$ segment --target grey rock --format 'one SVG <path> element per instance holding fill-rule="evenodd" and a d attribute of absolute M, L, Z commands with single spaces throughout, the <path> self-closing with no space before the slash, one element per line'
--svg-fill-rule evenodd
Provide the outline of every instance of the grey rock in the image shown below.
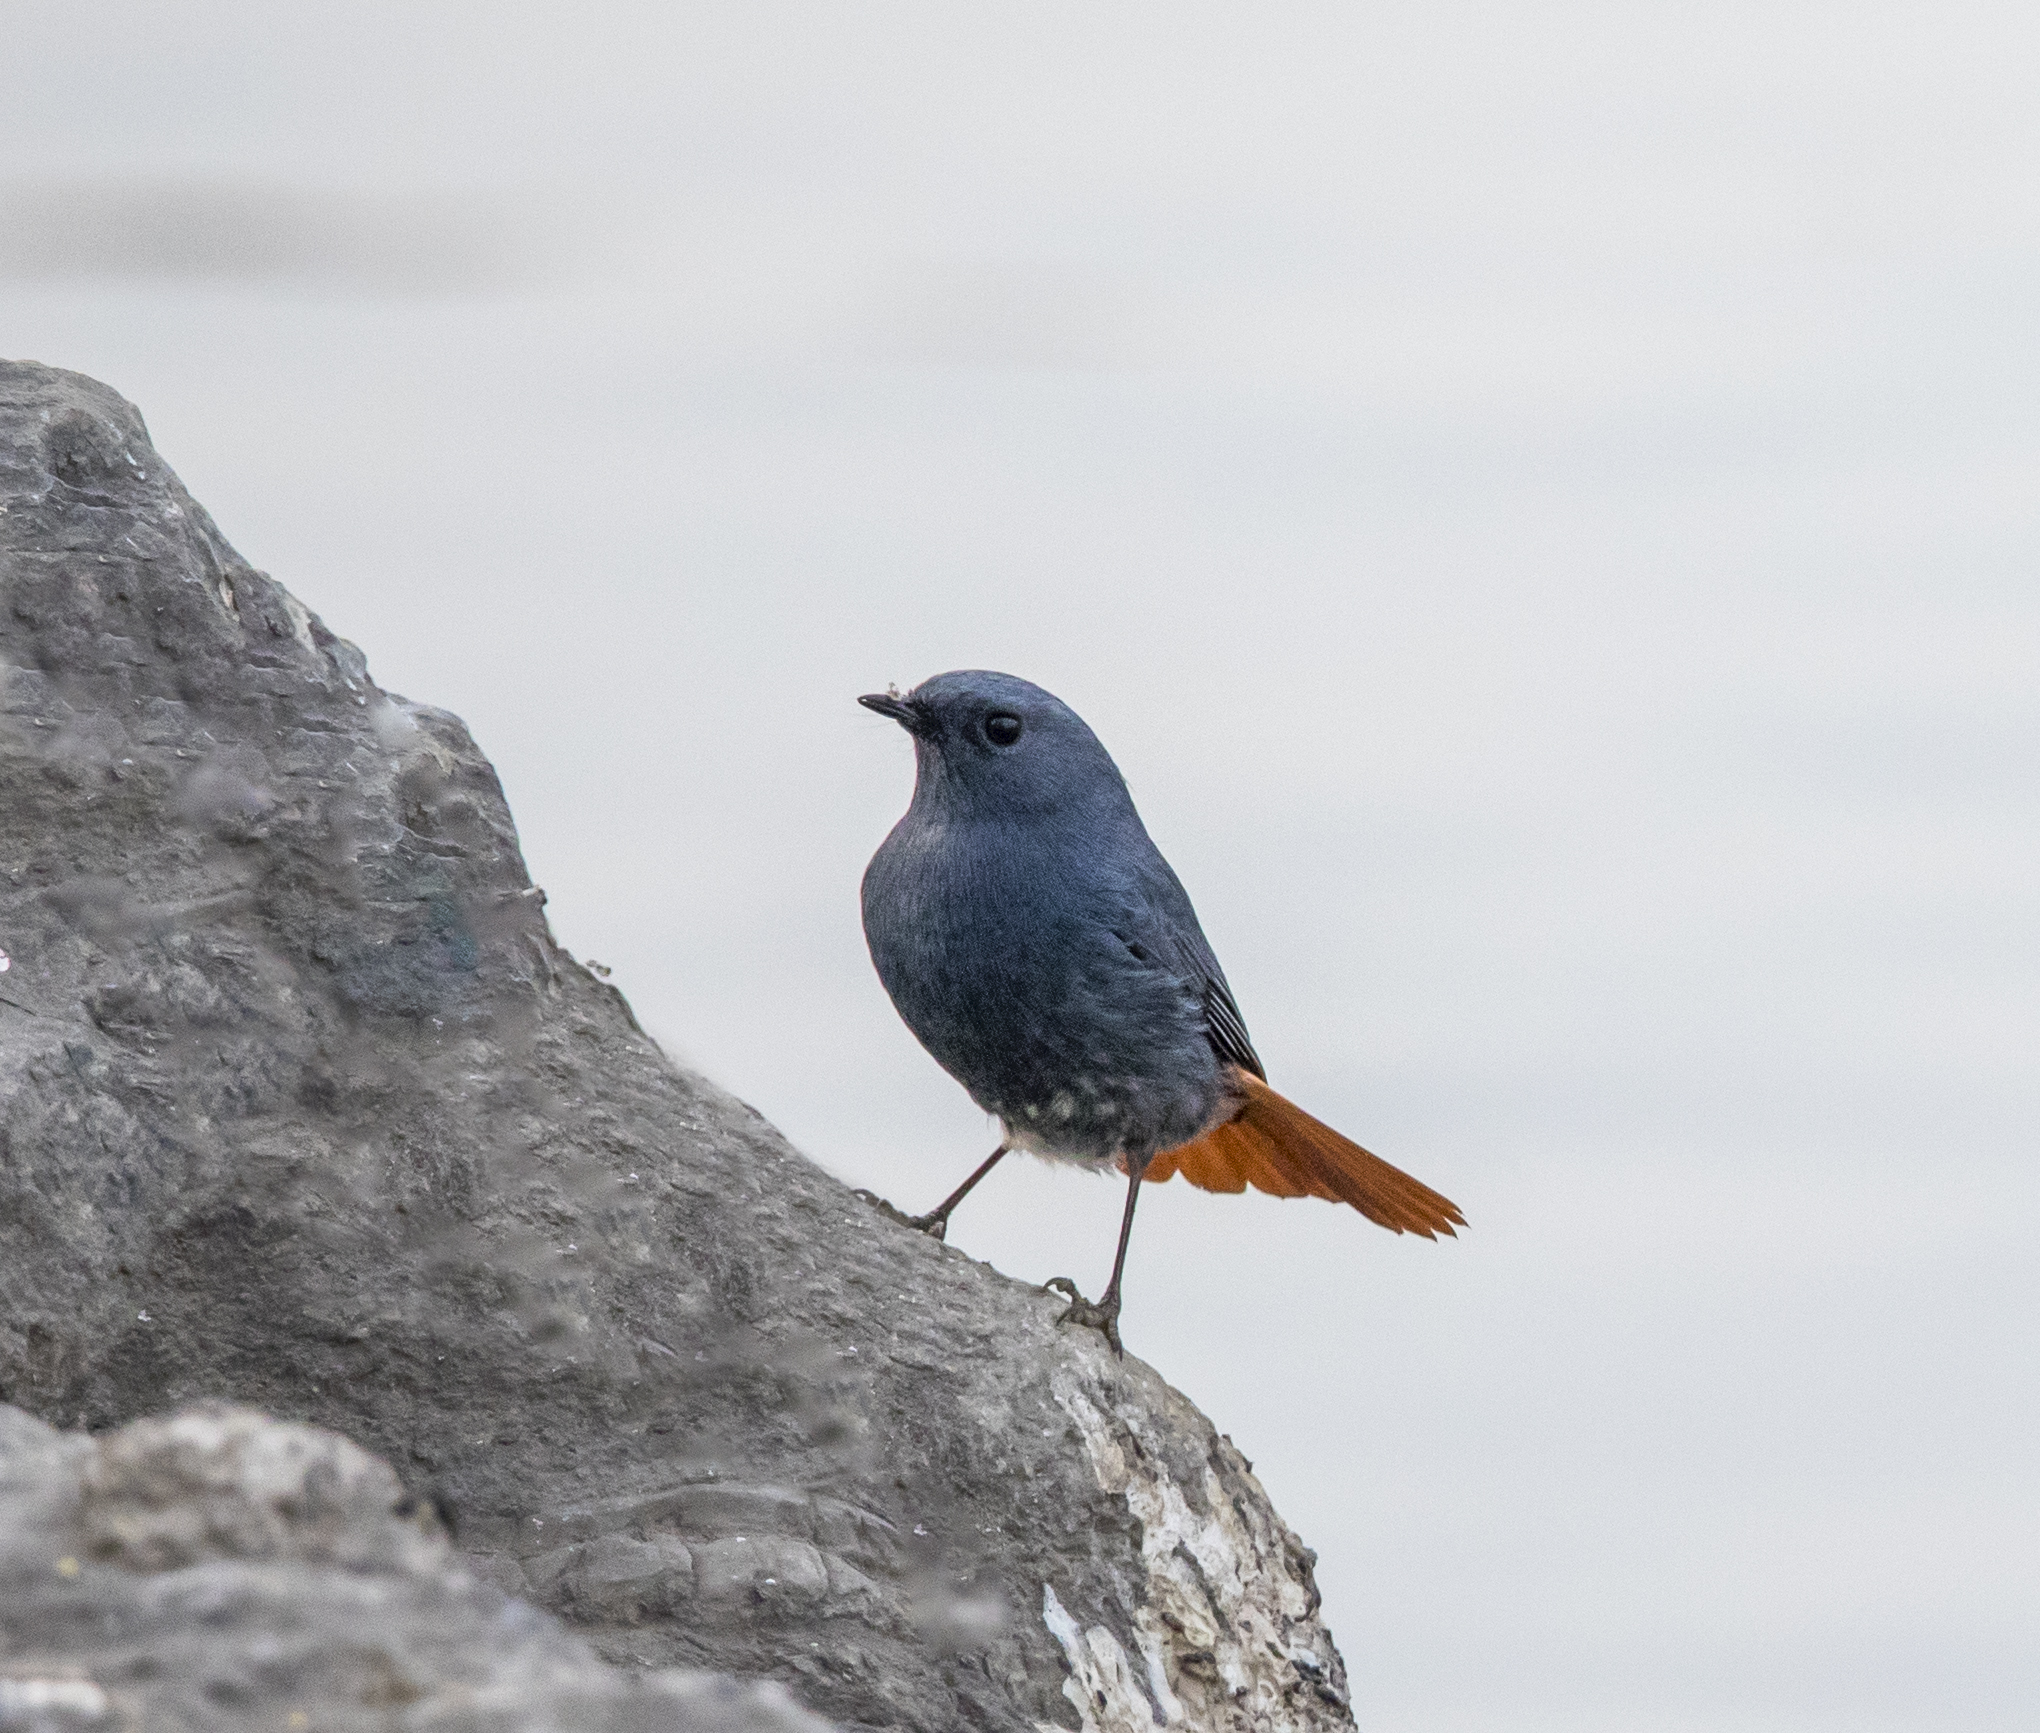
<path fill-rule="evenodd" d="M 389 1467 L 333 1433 L 222 1405 L 197 1406 L 95 1437 L 60 1433 L 11 1406 L 0 1411 L 0 1731 L 175 1729 L 203 1733 L 304 1728 L 336 1733 L 656 1733 L 828 1733 L 828 1724 L 795 1705 L 780 1687 L 688 1671 L 623 1671 L 604 1662 L 589 1645 L 461 1567 L 431 1510 L 407 1493 Z"/>
<path fill-rule="evenodd" d="M 895 1224 L 801 1157 L 749 1108 L 667 1060 L 620 997 L 553 943 L 495 776 L 457 718 L 380 691 L 357 651 L 235 554 L 151 448 L 136 410 L 98 383 L 30 364 L 0 364 L 0 951 L 0 1397 L 61 1426 L 99 1431 L 197 1399 L 222 1398 L 346 1433 L 451 1512 L 475 1574 L 559 1613 L 612 1661 L 782 1680 L 805 1706 L 852 1727 L 1346 1728 L 1344 1668 L 1318 1616 L 1311 1557 L 1271 1508 L 1242 1456 L 1149 1368 L 1056 1321 L 1062 1302 Z M 173 1558 L 182 1529 L 144 1529 L 143 1544 Z"/>

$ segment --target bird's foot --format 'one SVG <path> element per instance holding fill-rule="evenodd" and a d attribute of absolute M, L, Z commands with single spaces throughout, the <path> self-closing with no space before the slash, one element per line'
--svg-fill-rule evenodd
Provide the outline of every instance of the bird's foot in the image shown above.
<path fill-rule="evenodd" d="M 1058 1324 L 1074 1323 L 1100 1331 L 1110 1344 L 1116 1356 L 1123 1358 L 1124 1350 L 1117 1328 L 1122 1303 L 1117 1291 L 1111 1291 L 1099 1302 L 1088 1301 L 1070 1278 L 1056 1277 L 1044 1284 L 1045 1289 L 1060 1292 L 1069 1297 L 1070 1303 L 1057 1319 Z"/>
<path fill-rule="evenodd" d="M 889 1219 L 899 1224 L 927 1234 L 940 1242 L 946 1238 L 946 1214 L 932 1213 L 920 1216 L 909 1216 L 885 1199 L 870 1191 L 860 1188 L 853 1193 Z"/>

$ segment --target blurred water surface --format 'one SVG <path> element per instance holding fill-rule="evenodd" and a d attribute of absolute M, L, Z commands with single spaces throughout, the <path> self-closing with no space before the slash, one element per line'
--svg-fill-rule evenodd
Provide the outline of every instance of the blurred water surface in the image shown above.
<path fill-rule="evenodd" d="M 991 1146 L 983 1120 L 897 1023 L 862 953 L 855 882 L 911 785 L 907 742 L 851 699 L 957 665 L 1010 668 L 1056 689 L 1100 730 L 1195 899 L 1278 1086 L 1461 1201 L 1474 1227 L 1459 1245 L 1406 1244 L 1328 1207 L 1150 1191 L 1134 1248 L 1127 1337 L 1232 1432 L 1311 1543 L 1366 1727 L 1438 1730 L 2006 1729 L 2028 1725 L 2040 1675 L 2035 1370 L 2040 520 L 2040 27 L 2013 6 L 1544 7 L 864 6 L 103 5 L 91 20 L 0 0 L 0 350 L 100 375 L 142 404 L 160 447 L 242 550 L 363 647 L 385 686 L 460 711 L 499 766 L 564 942 L 611 965 L 647 1025 L 846 1178 L 925 1208 Z M 1103 1281 L 1118 1209 L 1111 1185 L 1011 1166 L 957 1217 L 956 1241 L 1018 1275 Z"/>

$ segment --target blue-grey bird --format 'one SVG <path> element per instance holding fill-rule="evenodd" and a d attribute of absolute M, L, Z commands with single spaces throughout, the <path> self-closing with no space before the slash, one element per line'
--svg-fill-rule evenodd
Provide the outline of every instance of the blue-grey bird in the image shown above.
<path fill-rule="evenodd" d="M 917 773 L 912 803 L 870 862 L 862 883 L 863 925 L 876 970 L 903 1019 L 929 1052 L 1004 1129 L 999 1147 L 946 1201 L 911 1223 L 940 1237 L 955 1206 L 1011 1149 L 1125 1172 L 1130 1180 L 1112 1277 L 1095 1305 L 1061 1277 L 1073 1319 L 1101 1328 L 1116 1347 L 1123 1266 L 1140 1184 L 1180 1174 L 1204 1190 L 1340 1199 L 1391 1231 L 1451 1235 L 1465 1220 L 1453 1203 L 1319 1122 L 1271 1089 L 1228 985 L 1180 882 L 1147 833 L 1116 764 L 1081 717 L 1046 691 L 1012 675 L 973 669 L 937 675 L 909 692 L 863 695 L 859 703 L 900 723 L 914 739 Z"/>

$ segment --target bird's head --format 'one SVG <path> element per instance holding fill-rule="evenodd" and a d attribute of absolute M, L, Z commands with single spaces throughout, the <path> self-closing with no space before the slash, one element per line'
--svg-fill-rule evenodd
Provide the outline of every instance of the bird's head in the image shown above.
<path fill-rule="evenodd" d="M 966 669 L 934 676 L 903 696 L 895 691 L 861 696 L 859 703 L 900 723 L 914 739 L 917 761 L 916 803 L 981 817 L 1016 816 L 1128 803 L 1124 781 L 1106 750 L 1079 715 L 1047 691 L 1012 674 Z"/>

